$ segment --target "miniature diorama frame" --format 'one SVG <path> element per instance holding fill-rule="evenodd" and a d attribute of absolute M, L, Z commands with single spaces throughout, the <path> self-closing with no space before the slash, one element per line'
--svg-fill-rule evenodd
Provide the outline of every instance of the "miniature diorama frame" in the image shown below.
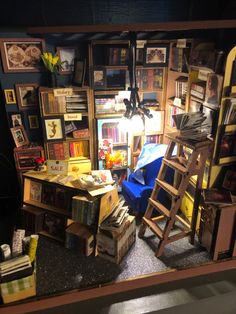
<path fill-rule="evenodd" d="M 45 141 L 49 142 L 61 140 L 65 140 L 65 129 L 64 120 L 62 116 L 51 116 L 50 118 L 48 117 L 43 119 L 43 128 L 45 136 Z"/>
<path fill-rule="evenodd" d="M 62 64 L 59 70 L 59 73 L 63 75 L 64 74 L 69 74 L 73 72 L 74 70 L 74 64 L 76 53 L 76 48 L 74 47 L 57 47 L 56 50 L 57 50 L 57 54 Z"/>
<path fill-rule="evenodd" d="M 23 125 L 20 125 L 16 127 L 10 129 L 14 140 L 15 142 L 16 147 L 21 147 L 29 144 L 29 141 Z"/>
<path fill-rule="evenodd" d="M 35 83 L 28 83 L 26 84 L 17 84 L 15 85 L 17 98 L 17 101 L 19 109 L 20 110 L 36 109 L 38 106 L 38 96 L 37 92 L 39 85 Z"/>
<path fill-rule="evenodd" d="M 3 66 L 4 72 L 8 73 L 9 72 L 36 72 L 40 71 L 41 67 L 41 54 L 44 52 L 45 44 L 43 39 L 31 38 L 5 38 L 0 41 L 0 47 Z"/>
<path fill-rule="evenodd" d="M 14 89 L 5 89 L 4 92 L 6 104 L 16 104 L 16 100 L 15 91 Z"/>
<path fill-rule="evenodd" d="M 169 45 L 165 44 L 146 44 L 144 50 L 144 65 L 146 66 L 150 66 L 167 67 L 168 65 Z"/>

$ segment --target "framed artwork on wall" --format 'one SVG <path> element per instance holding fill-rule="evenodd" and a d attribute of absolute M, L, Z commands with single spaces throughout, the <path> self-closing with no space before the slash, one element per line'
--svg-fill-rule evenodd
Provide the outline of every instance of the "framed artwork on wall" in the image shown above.
<path fill-rule="evenodd" d="M 86 60 L 82 61 L 83 60 L 75 60 L 74 67 L 73 80 L 73 84 L 78 86 L 82 86 L 84 85 L 84 81 L 86 65 Z"/>
<path fill-rule="evenodd" d="M 4 38 L 0 40 L 0 44 L 1 54 L 4 72 L 8 73 L 9 72 L 36 72 L 40 71 L 41 65 L 41 55 L 44 51 L 45 47 L 44 39 L 30 38 Z"/>
<path fill-rule="evenodd" d="M 57 54 L 62 63 L 62 65 L 58 72 L 61 74 L 69 74 L 73 72 L 74 70 L 74 63 L 76 52 L 76 48 L 74 47 L 57 47 L 56 50 L 57 50 Z"/>
<path fill-rule="evenodd" d="M 46 141 L 53 141 L 64 140 L 65 138 L 65 128 L 64 121 L 63 117 L 59 116 L 56 116 L 52 117 L 43 119 L 43 124 L 45 135 Z"/>
<path fill-rule="evenodd" d="M 32 129 L 38 129 L 39 127 L 39 123 L 38 116 L 36 115 L 28 115 L 29 128 Z"/>
<path fill-rule="evenodd" d="M 14 127 L 10 129 L 14 140 L 15 142 L 16 147 L 21 147 L 29 144 L 29 141 L 27 135 L 23 126 L 24 125 L 18 125 L 20 126 Z"/>
<path fill-rule="evenodd" d="M 36 109 L 38 106 L 38 93 L 37 88 L 38 90 L 38 84 L 34 83 L 28 83 L 26 84 L 17 84 L 15 85 L 17 98 L 18 106 L 20 110 Z"/>
<path fill-rule="evenodd" d="M 144 65 L 147 66 L 152 66 L 167 67 L 168 63 L 169 45 L 159 44 L 147 44 L 145 45 L 144 58 Z"/>
<path fill-rule="evenodd" d="M 10 112 L 8 115 L 9 119 L 10 122 L 12 127 L 17 127 L 24 124 L 22 122 L 22 117 L 20 113 L 16 112 L 14 113 Z"/>
<path fill-rule="evenodd" d="M 4 92 L 6 104 L 16 104 L 16 98 L 14 89 L 5 89 Z"/>

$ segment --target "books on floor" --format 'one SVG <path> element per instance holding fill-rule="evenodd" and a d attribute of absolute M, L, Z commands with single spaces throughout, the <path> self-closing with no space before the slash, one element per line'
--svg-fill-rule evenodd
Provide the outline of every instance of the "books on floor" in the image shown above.
<path fill-rule="evenodd" d="M 14 280 L 31 275 L 33 272 L 33 268 L 30 259 L 31 258 L 27 255 L 22 255 L 8 260 L 1 263 L 0 264 L 0 279 L 2 283 Z"/>

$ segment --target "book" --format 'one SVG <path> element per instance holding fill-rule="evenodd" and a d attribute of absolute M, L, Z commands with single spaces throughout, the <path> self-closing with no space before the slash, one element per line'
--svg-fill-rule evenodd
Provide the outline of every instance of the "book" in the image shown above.
<path fill-rule="evenodd" d="M 203 195 L 204 202 L 207 204 L 215 204 L 230 205 L 236 202 L 236 200 L 234 196 L 233 198 L 231 192 L 227 190 L 209 189 L 204 189 L 202 193 Z"/>

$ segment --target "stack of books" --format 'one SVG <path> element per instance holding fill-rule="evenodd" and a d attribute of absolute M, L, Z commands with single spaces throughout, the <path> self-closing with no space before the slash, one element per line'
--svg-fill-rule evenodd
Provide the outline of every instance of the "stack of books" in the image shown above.
<path fill-rule="evenodd" d="M 2 283 L 14 280 L 31 275 L 33 272 L 33 268 L 30 261 L 30 257 L 27 255 L 23 255 L 0 263 L 0 278 Z"/>
<path fill-rule="evenodd" d="M 178 138 L 183 139 L 181 140 L 201 141 L 206 139 L 208 134 L 204 128 L 203 130 L 203 120 L 204 122 L 206 120 L 206 116 L 201 112 L 188 112 L 190 113 L 186 113 L 174 115 L 172 117 L 176 125 L 176 127 L 180 132 L 178 136 Z"/>

